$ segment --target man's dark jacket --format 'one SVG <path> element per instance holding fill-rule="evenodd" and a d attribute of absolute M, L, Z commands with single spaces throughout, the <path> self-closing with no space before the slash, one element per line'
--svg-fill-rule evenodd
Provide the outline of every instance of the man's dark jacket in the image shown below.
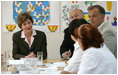
<path fill-rule="evenodd" d="M 62 58 L 62 54 L 67 51 L 71 50 L 72 53 L 71 56 L 73 55 L 74 47 L 74 43 L 75 43 L 71 38 L 71 36 L 69 32 L 69 28 L 66 28 L 64 31 L 64 39 L 60 48 L 60 54 Z"/>

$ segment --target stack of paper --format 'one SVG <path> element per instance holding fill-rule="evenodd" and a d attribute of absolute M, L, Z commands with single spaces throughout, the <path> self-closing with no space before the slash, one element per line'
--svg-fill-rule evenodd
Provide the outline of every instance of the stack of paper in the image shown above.
<path fill-rule="evenodd" d="M 57 67 L 65 67 L 66 65 L 66 63 L 64 62 L 56 62 L 52 64 L 57 65 Z"/>

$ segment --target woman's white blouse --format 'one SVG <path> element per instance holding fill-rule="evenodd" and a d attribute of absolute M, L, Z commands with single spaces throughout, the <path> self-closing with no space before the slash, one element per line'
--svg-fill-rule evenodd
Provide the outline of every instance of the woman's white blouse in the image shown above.
<path fill-rule="evenodd" d="M 79 67 L 78 74 L 117 74 L 117 62 L 115 57 L 106 46 L 104 43 L 103 46 L 100 48 L 96 48 L 92 47 L 84 51 L 83 55 L 82 56 L 81 62 Z"/>
<path fill-rule="evenodd" d="M 81 58 L 83 53 L 83 51 L 79 46 L 77 41 L 74 45 L 74 49 L 73 56 L 69 59 L 68 64 L 64 69 L 64 71 L 75 72 L 79 71 L 78 70 L 78 66 L 79 68 Z"/>
<path fill-rule="evenodd" d="M 29 45 L 29 48 L 31 48 L 31 46 L 34 40 L 34 37 L 32 36 L 37 35 L 36 31 L 34 30 L 32 30 L 33 34 L 32 32 L 31 39 L 31 43 L 29 44 L 27 37 L 25 35 L 24 31 L 21 32 L 21 38 L 25 38 L 25 42 Z"/>

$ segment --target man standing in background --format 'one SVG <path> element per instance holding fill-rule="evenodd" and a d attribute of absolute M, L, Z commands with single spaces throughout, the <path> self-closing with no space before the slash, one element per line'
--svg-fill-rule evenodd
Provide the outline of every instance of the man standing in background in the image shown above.
<path fill-rule="evenodd" d="M 74 44 L 75 42 L 71 39 L 71 35 L 70 35 L 68 27 L 64 30 L 64 39 L 60 48 L 60 52 L 61 58 L 65 59 L 70 58 L 73 54 L 74 48 Z M 70 17 L 71 21 L 75 19 L 77 19 L 84 18 L 84 14 L 82 10 L 78 9 L 75 9 L 70 12 Z"/>
<path fill-rule="evenodd" d="M 104 8 L 99 5 L 93 5 L 95 6 L 90 6 L 88 9 L 89 13 L 88 13 L 90 24 L 95 27 L 98 28 L 98 29 L 102 35 L 104 39 L 104 42 L 106 45 L 114 55 L 117 59 L 117 35 L 115 31 L 114 32 L 113 27 L 105 22 L 104 21 L 105 16 L 105 12 Z"/>

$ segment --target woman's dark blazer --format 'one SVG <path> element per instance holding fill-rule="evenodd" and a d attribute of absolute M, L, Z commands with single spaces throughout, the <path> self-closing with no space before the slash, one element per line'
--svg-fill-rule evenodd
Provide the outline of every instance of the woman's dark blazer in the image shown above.
<path fill-rule="evenodd" d="M 21 38 L 21 34 L 22 30 L 20 31 L 19 31 L 13 34 L 12 41 L 13 39 L 13 46 L 12 55 L 14 59 L 18 59 L 23 58 L 29 54 L 29 53 L 34 52 L 35 56 L 37 53 L 37 51 L 43 51 L 43 59 L 46 59 L 47 57 L 47 42 L 45 33 L 41 31 L 35 30 L 37 34 L 37 35 L 32 36 L 34 37 L 34 40 L 30 49 L 29 46 L 25 41 L 25 38 Z"/>

